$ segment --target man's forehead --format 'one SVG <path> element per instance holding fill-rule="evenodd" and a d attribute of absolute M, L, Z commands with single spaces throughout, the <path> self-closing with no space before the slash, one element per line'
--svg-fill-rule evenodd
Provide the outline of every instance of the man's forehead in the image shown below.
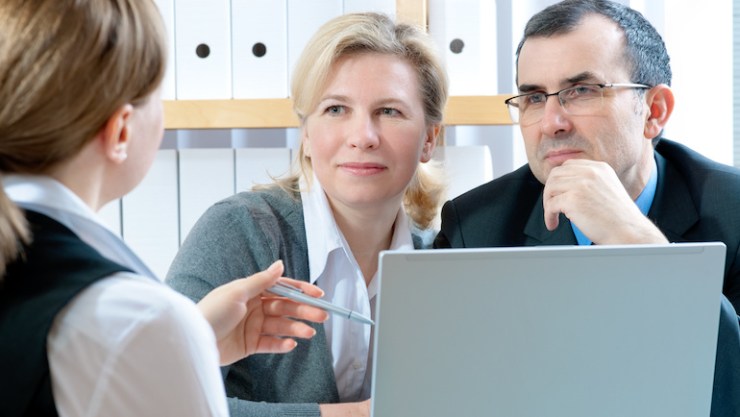
<path fill-rule="evenodd" d="M 528 38 L 522 46 L 518 60 L 517 73 L 517 84 L 557 86 L 571 84 L 573 79 L 589 73 L 592 82 L 607 82 L 622 81 L 627 72 L 624 60 L 624 35 L 616 24 L 598 14 L 586 17 L 573 31 L 551 36 L 536 36 Z M 579 82 L 589 82 L 584 79 Z"/>

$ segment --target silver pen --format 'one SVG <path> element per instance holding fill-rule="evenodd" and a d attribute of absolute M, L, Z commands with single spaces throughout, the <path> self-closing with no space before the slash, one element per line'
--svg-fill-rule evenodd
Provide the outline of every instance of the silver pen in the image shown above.
<path fill-rule="evenodd" d="M 279 283 L 267 289 L 267 291 L 272 293 L 292 300 L 310 305 L 338 315 L 344 318 L 353 320 L 365 324 L 374 325 L 373 320 L 352 310 L 338 306 L 327 301 L 306 295 L 299 289 L 286 284 Z"/>

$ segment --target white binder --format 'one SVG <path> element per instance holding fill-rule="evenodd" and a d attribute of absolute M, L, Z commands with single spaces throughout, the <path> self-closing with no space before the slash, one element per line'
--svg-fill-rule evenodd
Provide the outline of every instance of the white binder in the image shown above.
<path fill-rule="evenodd" d="M 236 192 L 249 191 L 255 184 L 269 184 L 273 182 L 273 178 L 282 176 L 289 171 L 291 163 L 291 152 L 290 148 L 245 148 L 243 149 L 236 149 L 235 161 L 236 183 Z"/>
<path fill-rule="evenodd" d="M 480 146 L 436 146 L 433 158 L 438 161 L 443 165 L 448 183 L 447 192 L 447 199 L 451 199 L 469 190 L 492 180 L 493 176 L 492 160 L 490 150 L 487 145 Z"/>
<path fill-rule="evenodd" d="M 176 85 L 177 99 L 230 99 L 232 94 L 231 83 L 231 49 L 230 0 L 177 0 L 175 11 Z"/>
<path fill-rule="evenodd" d="M 164 279 L 166 273 L 179 247 L 178 223 L 177 156 L 175 150 L 169 149 L 158 151 L 155 161 L 143 181 L 130 193 L 122 198 L 122 211 L 123 239 L 142 259 L 160 279 Z"/>
<path fill-rule="evenodd" d="M 288 98 L 287 41 L 287 0 L 232 0 L 231 6 L 233 97 L 237 99 L 268 98 Z"/>
<path fill-rule="evenodd" d="M 180 201 L 180 242 L 184 241 L 193 225 L 210 206 L 222 199 L 234 194 L 234 149 L 179 149 L 179 179 Z"/>
<path fill-rule="evenodd" d="M 293 70 L 296 62 L 310 38 L 315 34 L 319 27 L 329 20 L 342 14 L 343 10 L 343 0 L 288 0 L 288 28 L 287 32 L 288 36 L 288 79 L 290 84 L 292 78 Z"/>
<path fill-rule="evenodd" d="M 366 0 L 344 0 L 344 13 L 367 12 L 376 12 L 386 14 L 392 18 L 395 18 L 396 12 L 396 0 L 374 0 L 370 1 Z"/>
<path fill-rule="evenodd" d="M 450 78 L 450 95 L 455 96 L 482 95 L 493 95 L 497 93 L 497 79 L 496 4 L 495 0 L 429 0 L 429 31 L 439 48 Z"/>
<path fill-rule="evenodd" d="M 175 14 L 175 10 L 174 6 L 175 0 L 155 0 L 158 7 L 166 29 L 168 53 L 167 58 L 166 71 L 162 82 L 161 93 L 162 100 L 173 100 L 176 98 L 175 51 Z"/>

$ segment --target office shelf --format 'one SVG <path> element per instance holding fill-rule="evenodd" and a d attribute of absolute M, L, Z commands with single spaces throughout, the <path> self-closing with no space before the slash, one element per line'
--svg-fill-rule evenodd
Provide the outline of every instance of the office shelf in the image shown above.
<path fill-rule="evenodd" d="M 290 98 L 280 99 L 225 100 L 178 100 L 164 101 L 165 125 L 166 129 L 218 129 L 241 128 L 275 128 L 298 127 L 299 122 L 292 110 L 292 104 Z M 492 96 L 460 96 L 450 97 L 445 113 L 444 124 L 449 125 L 507 125 L 512 124 L 503 101 L 506 97 L 502 95 Z M 427 28 L 428 0 L 396 0 L 397 19 Z"/>

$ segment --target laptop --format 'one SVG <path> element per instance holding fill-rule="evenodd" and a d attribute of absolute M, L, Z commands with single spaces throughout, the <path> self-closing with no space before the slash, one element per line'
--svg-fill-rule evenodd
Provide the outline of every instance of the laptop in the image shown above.
<path fill-rule="evenodd" d="M 380 256 L 371 407 L 373 417 L 597 417 L 706 417 L 710 412 L 725 256 L 723 243 L 685 243 L 664 245 L 602 246 L 563 246 L 382 252 Z"/>

